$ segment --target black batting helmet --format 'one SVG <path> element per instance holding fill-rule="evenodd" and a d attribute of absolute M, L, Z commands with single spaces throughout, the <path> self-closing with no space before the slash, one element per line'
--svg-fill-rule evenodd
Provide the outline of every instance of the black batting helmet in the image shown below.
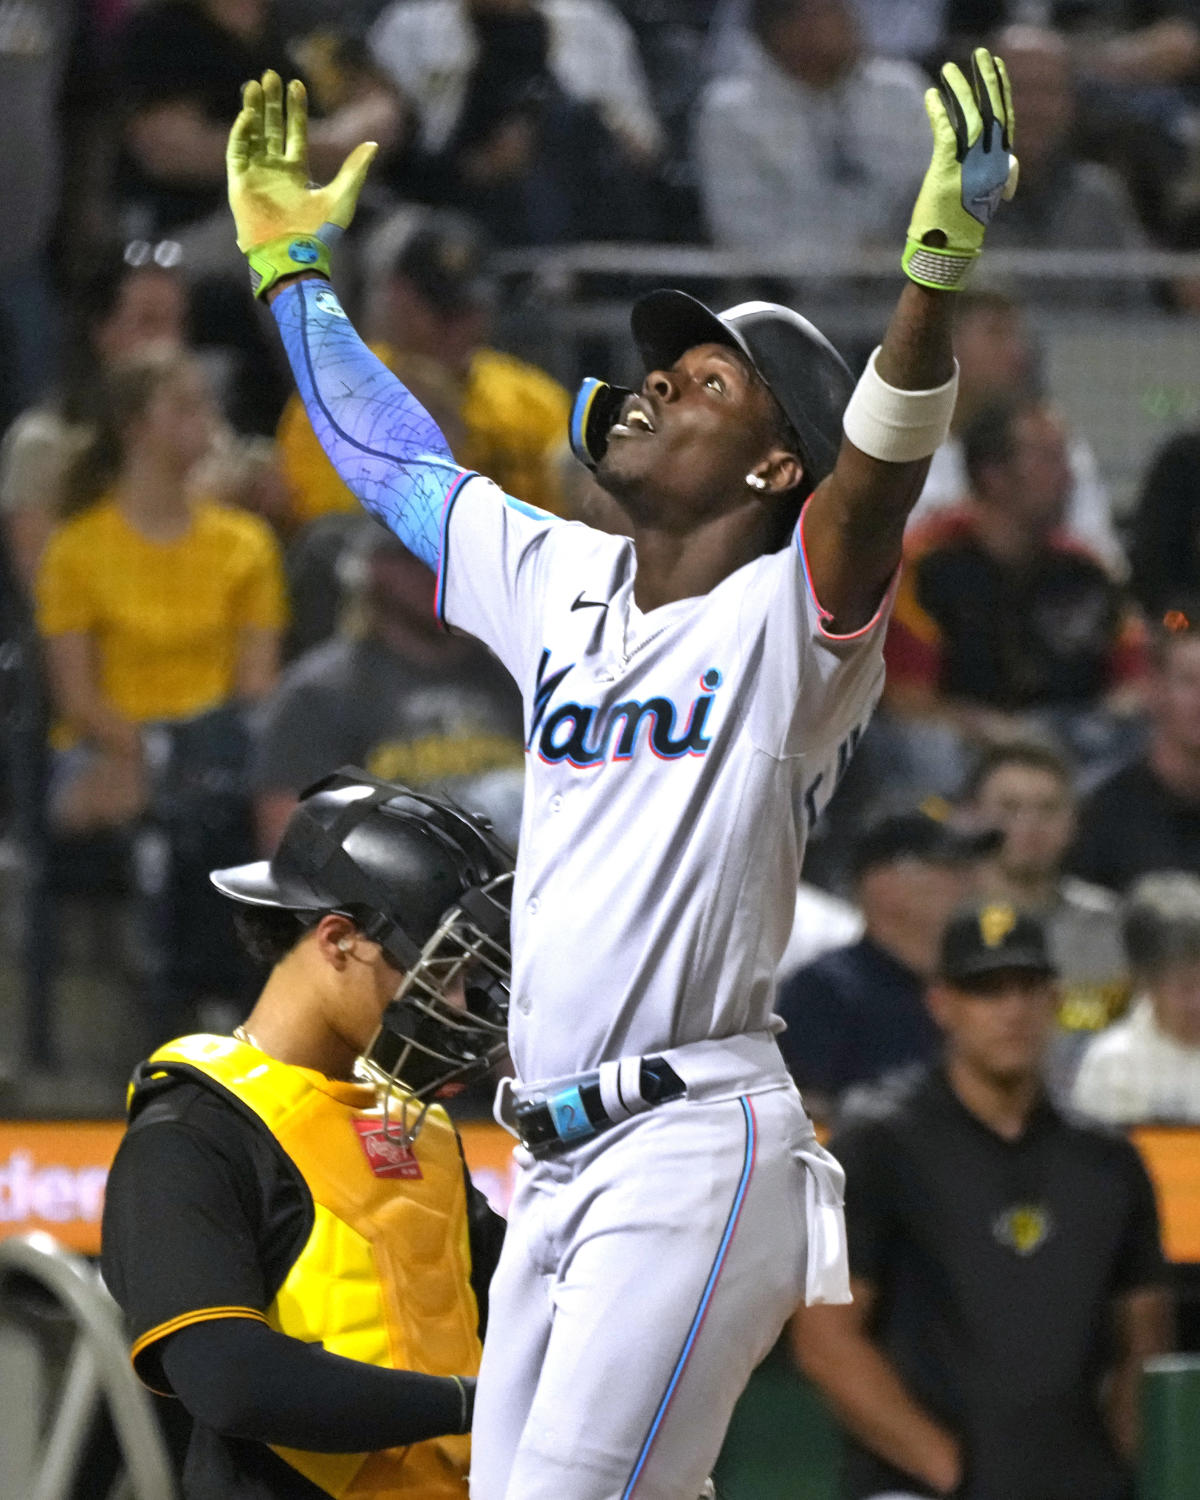
<path fill-rule="evenodd" d="M 841 441 L 843 415 L 855 382 L 842 357 L 814 325 L 788 307 L 761 301 L 748 301 L 717 313 L 683 291 L 665 289 L 648 293 L 635 303 L 631 317 L 632 332 L 646 371 L 671 368 L 686 350 L 702 343 L 720 343 L 740 351 L 766 385 L 795 433 L 809 486 L 813 487 L 832 471 Z M 607 447 L 607 435 L 629 391 L 590 378 L 581 385 L 571 417 L 570 438 L 575 456 L 594 469 Z"/>
<path fill-rule="evenodd" d="M 513 859 L 485 821 L 444 800 L 376 779 L 355 767 L 347 767 L 306 789 L 271 860 L 212 872 L 210 878 L 220 892 L 240 902 L 292 911 L 303 926 L 330 912 L 345 913 L 405 976 L 384 1016 L 382 1028 L 364 1060 L 370 1072 L 399 1080 L 417 1097 L 430 1097 L 448 1083 L 484 1074 L 504 1052 L 510 970 L 509 912 Z M 466 993 L 466 1011 L 445 998 L 449 985 L 461 977 Z"/>

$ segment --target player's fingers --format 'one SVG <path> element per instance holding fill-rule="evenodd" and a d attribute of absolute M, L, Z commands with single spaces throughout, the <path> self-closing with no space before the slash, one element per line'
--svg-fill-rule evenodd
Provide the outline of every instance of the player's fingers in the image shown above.
<path fill-rule="evenodd" d="M 949 63 L 942 68 L 939 87 L 954 124 L 959 147 L 960 161 L 967 150 L 978 138 L 982 130 L 982 119 L 971 88 L 961 71 L 955 64 Z"/>
<path fill-rule="evenodd" d="M 287 103 L 285 159 L 290 163 L 304 165 L 307 159 L 307 94 L 304 84 L 297 78 L 288 84 Z"/>
<path fill-rule="evenodd" d="M 327 191 L 334 205 L 331 219 L 343 228 L 348 227 L 355 205 L 371 164 L 378 150 L 378 144 L 374 142 L 364 142 L 354 149 L 345 160 Z"/>
<path fill-rule="evenodd" d="M 231 130 L 227 147 L 227 161 L 231 167 L 244 169 L 261 154 L 262 128 L 262 105 L 260 84 L 251 81 L 243 87 L 243 106 Z"/>
<path fill-rule="evenodd" d="M 1015 114 L 1010 83 L 1006 65 L 1000 56 L 992 56 L 1000 86 L 1004 108 L 1004 128 L 1003 143 L 1011 152 L 1015 143 Z"/>
<path fill-rule="evenodd" d="M 936 87 L 930 87 L 926 92 L 924 98 L 925 109 L 933 132 L 935 144 L 935 153 L 940 150 L 951 156 L 958 155 L 956 132 L 944 100 Z"/>
<path fill-rule="evenodd" d="M 282 83 L 278 73 L 273 70 L 267 70 L 262 74 L 263 111 L 265 147 L 267 155 L 271 157 L 282 157 L 284 146 L 283 103 Z"/>
<path fill-rule="evenodd" d="M 973 51 L 971 63 L 973 90 L 982 120 L 982 138 L 983 150 L 991 152 L 996 135 L 1003 134 L 1003 102 L 991 55 L 985 48 L 978 48 Z"/>
<path fill-rule="evenodd" d="M 248 139 L 249 117 L 247 111 L 241 111 L 232 126 L 227 142 L 226 155 L 227 170 L 232 171 L 242 171 L 249 165 L 250 151 Z"/>

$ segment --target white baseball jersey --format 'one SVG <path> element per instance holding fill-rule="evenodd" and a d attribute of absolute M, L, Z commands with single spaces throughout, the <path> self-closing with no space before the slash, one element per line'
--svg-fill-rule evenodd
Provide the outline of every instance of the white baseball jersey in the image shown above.
<path fill-rule="evenodd" d="M 787 940 L 806 831 L 833 789 L 881 688 L 885 606 L 865 629 L 841 640 L 828 634 L 809 585 L 798 531 L 785 550 L 751 561 L 706 594 L 642 614 L 633 605 L 633 544 L 535 511 L 459 468 L 431 418 L 361 344 L 328 286 L 301 281 L 272 305 L 316 432 L 346 482 L 438 575 L 438 607 L 446 622 L 487 642 L 523 688 L 529 752 L 514 905 L 511 1047 L 523 1083 L 534 1086 L 632 1055 L 667 1052 L 687 1092 L 543 1161 L 518 1148 L 520 1172 L 503 1253 L 491 1288 L 489 1326 L 474 1415 L 471 1494 L 483 1500 L 694 1500 L 716 1456 L 738 1394 L 799 1300 L 845 1301 L 848 1291 L 840 1170 L 820 1148 L 770 1033 L 774 971 Z"/>
<path fill-rule="evenodd" d="M 708 593 L 641 613 L 633 602 L 635 555 L 631 541 L 554 518 L 503 495 L 490 481 L 475 477 L 461 487 L 446 509 L 438 600 L 444 622 L 483 639 L 512 673 L 524 695 L 528 754 L 525 799 L 514 897 L 511 1050 L 521 1080 L 531 1082 L 591 1069 L 603 1061 L 766 1028 L 771 1024 L 775 970 L 788 938 L 807 828 L 832 792 L 882 688 L 882 637 L 890 597 L 867 627 L 845 638 L 828 634 L 808 580 L 798 527 L 789 546 L 741 567 Z"/>

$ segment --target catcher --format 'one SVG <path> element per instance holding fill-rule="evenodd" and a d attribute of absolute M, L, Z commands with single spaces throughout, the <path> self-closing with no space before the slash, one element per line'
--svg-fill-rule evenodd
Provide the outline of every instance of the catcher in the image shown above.
<path fill-rule="evenodd" d="M 511 859 L 478 819 L 350 768 L 319 783 L 300 802 L 271 861 L 214 872 L 214 885 L 237 903 L 243 943 L 272 970 L 250 1016 L 231 1036 L 190 1036 L 168 1043 L 134 1072 L 129 1126 L 110 1175 L 103 1225 L 103 1276 L 130 1324 L 134 1368 L 151 1390 L 178 1397 L 195 1420 L 184 1472 L 184 1492 L 195 1500 L 401 1500 L 461 1500 L 467 1490 L 468 1438 L 488 1286 L 503 1228 L 467 1177 L 455 1129 L 435 1098 L 450 1085 L 484 1074 L 504 1052 Z"/>

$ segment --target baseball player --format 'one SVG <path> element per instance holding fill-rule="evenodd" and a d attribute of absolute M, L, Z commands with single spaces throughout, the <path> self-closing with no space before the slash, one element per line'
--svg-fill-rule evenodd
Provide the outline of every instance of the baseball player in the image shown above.
<path fill-rule="evenodd" d="M 349 221 L 374 148 L 360 145 L 327 188 L 308 187 L 304 90 L 271 74 L 248 86 L 229 144 L 230 201 L 257 294 L 269 298 L 311 422 L 347 485 L 435 571 L 441 621 L 484 640 L 522 687 L 528 752 L 525 800 L 513 901 L 512 1080 L 496 1107 L 522 1140 L 509 1232 L 496 1278 L 475 1416 L 471 1487 L 475 1500 L 695 1500 L 717 1455 L 735 1399 L 797 1301 L 848 1301 L 840 1168 L 818 1146 L 774 1041 L 772 974 L 786 942 L 806 832 L 834 788 L 881 690 L 881 644 L 906 520 L 953 411 L 952 298 L 980 251 L 986 225 L 1016 181 L 1010 97 L 1001 63 L 979 50 L 970 82 L 951 65 L 927 99 L 935 146 L 902 257 L 907 281 L 884 339 L 856 387 L 832 345 L 792 310 L 755 301 L 717 314 L 679 291 L 652 292 L 633 307 L 633 334 L 647 373 L 637 392 L 588 381 L 571 417 L 571 441 L 625 519 L 625 537 L 549 517 L 457 467 L 433 421 L 360 342 L 328 282 L 329 246 Z"/>
<path fill-rule="evenodd" d="M 215 871 L 212 883 L 239 906 L 239 936 L 272 970 L 246 1022 L 230 1036 L 202 1035 L 174 1039 L 134 1070 L 129 1125 L 110 1174 L 103 1223 L 103 1273 L 129 1324 L 135 1370 L 152 1389 L 178 1398 L 193 1420 L 183 1480 L 190 1500 L 464 1500 L 471 1404 L 487 1284 L 501 1227 L 466 1177 L 460 1142 L 437 1097 L 449 1085 L 484 1075 L 504 1051 L 511 858 L 483 822 L 442 801 L 346 768 L 310 788 L 290 818 L 272 860 Z"/>

